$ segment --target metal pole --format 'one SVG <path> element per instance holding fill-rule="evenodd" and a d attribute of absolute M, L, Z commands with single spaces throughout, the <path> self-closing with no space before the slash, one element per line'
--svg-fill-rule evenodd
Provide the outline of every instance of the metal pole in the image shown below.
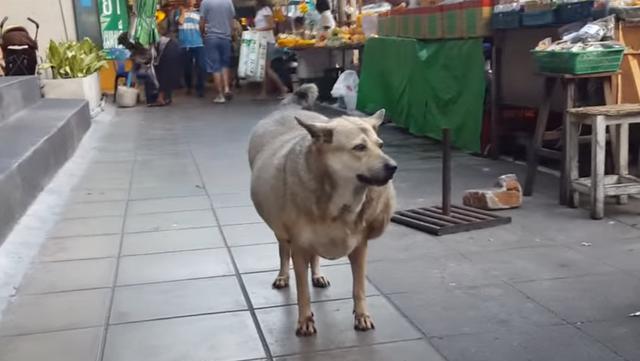
<path fill-rule="evenodd" d="M 449 216 L 451 211 L 451 160 L 450 137 L 450 130 L 447 128 L 442 128 L 442 150 L 443 154 L 442 187 L 442 211 L 444 215 Z"/>

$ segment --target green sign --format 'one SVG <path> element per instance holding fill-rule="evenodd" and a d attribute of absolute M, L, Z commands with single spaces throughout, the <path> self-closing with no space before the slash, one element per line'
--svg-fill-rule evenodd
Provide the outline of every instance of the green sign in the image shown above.
<path fill-rule="evenodd" d="M 98 0 L 101 30 L 103 41 L 103 49 L 110 49 L 117 48 L 119 47 L 117 39 L 120 34 L 129 30 L 129 20 L 126 0 Z"/>

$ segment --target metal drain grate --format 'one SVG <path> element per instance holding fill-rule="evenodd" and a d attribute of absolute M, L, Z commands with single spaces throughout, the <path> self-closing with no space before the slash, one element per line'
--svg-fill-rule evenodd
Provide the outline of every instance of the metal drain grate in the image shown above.
<path fill-rule="evenodd" d="M 512 218 L 497 216 L 490 213 L 467 207 L 453 205 L 448 215 L 443 212 L 442 207 L 419 208 L 396 212 L 392 219 L 393 222 L 438 236 L 492 227 L 510 223 Z"/>
<path fill-rule="evenodd" d="M 451 161 L 450 138 L 449 129 L 443 129 L 443 135 L 442 139 L 443 151 L 442 200 L 442 206 L 438 206 L 405 210 L 396 212 L 390 221 L 431 234 L 438 236 L 474 230 L 487 228 L 510 223 L 512 218 L 499 216 L 492 213 L 468 207 L 462 206 L 451 205 L 450 201 L 451 191 Z"/>

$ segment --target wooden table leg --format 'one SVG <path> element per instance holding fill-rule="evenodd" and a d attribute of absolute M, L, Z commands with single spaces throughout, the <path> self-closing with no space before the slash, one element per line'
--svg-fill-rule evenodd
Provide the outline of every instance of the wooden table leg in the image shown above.
<path fill-rule="evenodd" d="M 579 206 L 579 193 L 573 190 L 571 185 L 573 181 L 579 178 L 579 170 L 578 166 L 579 156 L 579 148 L 580 124 L 574 120 L 570 114 L 567 114 L 564 119 L 563 127 L 565 136 L 564 141 L 565 148 L 564 153 L 565 178 L 563 180 L 565 189 L 567 190 L 565 204 L 574 208 Z"/>
<path fill-rule="evenodd" d="M 617 149 L 615 149 L 616 167 L 615 173 L 621 176 L 627 176 L 629 173 L 628 167 L 629 147 L 629 124 L 624 123 L 617 126 Z M 617 197 L 618 204 L 624 204 L 628 203 L 628 195 L 623 195 Z"/>
<path fill-rule="evenodd" d="M 605 202 L 604 191 L 605 152 L 606 144 L 606 129 L 605 118 L 602 116 L 597 116 L 592 124 L 591 160 L 592 169 L 591 172 L 591 187 L 590 191 L 591 205 L 591 218 L 596 219 L 602 219 L 604 216 L 604 200 Z"/>
<path fill-rule="evenodd" d="M 569 191 L 567 187 L 569 174 L 565 170 L 565 162 L 567 151 L 566 143 L 561 145 L 561 148 L 564 155 L 561 159 L 561 166 L 560 168 L 561 172 L 560 176 L 561 180 L 559 190 L 559 203 L 562 205 L 567 205 L 569 195 Z M 567 79 L 564 84 L 566 100 L 565 106 L 565 110 L 563 114 L 563 124 L 566 124 L 568 115 L 566 111 L 567 110 L 575 107 L 576 87 L 576 79 Z M 562 131 L 565 133 L 569 130 L 563 126 Z M 578 135 L 575 137 L 579 137 L 579 133 Z M 562 140 L 566 139 L 566 137 Z"/>
<path fill-rule="evenodd" d="M 533 193 L 533 189 L 538 166 L 539 156 L 539 150 L 541 146 L 549 115 L 553 92 L 556 84 L 556 78 L 548 77 L 545 80 L 543 101 L 539 108 L 535 132 L 532 140 L 529 146 L 527 161 L 527 172 L 525 181 L 525 185 L 523 193 L 526 196 L 531 196 Z"/>

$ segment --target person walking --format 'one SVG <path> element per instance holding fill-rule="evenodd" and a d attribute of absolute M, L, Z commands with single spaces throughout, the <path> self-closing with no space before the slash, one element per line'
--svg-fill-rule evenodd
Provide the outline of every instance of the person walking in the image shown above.
<path fill-rule="evenodd" d="M 232 98 L 233 95 L 230 89 L 230 76 L 229 71 L 231 59 L 231 46 L 232 22 L 235 15 L 235 11 L 232 0 L 203 0 L 200 6 L 200 29 L 204 37 L 205 61 L 207 72 L 213 73 L 214 81 L 217 94 L 213 101 L 216 103 L 224 103 Z"/>
<path fill-rule="evenodd" d="M 267 41 L 267 55 L 265 67 L 265 74 L 261 93 L 258 99 L 267 99 L 267 91 L 270 80 L 279 89 L 279 98 L 284 98 L 288 90 L 272 67 L 271 62 L 279 55 L 276 47 L 274 34 L 275 26 L 273 16 L 273 12 L 270 5 L 269 0 L 257 0 L 256 3 L 257 12 L 254 21 L 256 30 L 264 33 Z"/>
<path fill-rule="evenodd" d="M 195 87 L 198 97 L 204 97 L 204 80 L 206 71 L 203 63 L 204 59 L 204 46 L 201 34 L 199 29 L 200 19 L 200 13 L 195 9 L 196 0 L 185 0 L 185 6 L 181 6 L 175 13 L 176 22 L 178 23 L 178 40 L 183 51 L 184 63 L 184 79 L 188 94 L 191 93 L 193 78 L 193 70 L 195 65 L 196 74 L 195 72 L 196 82 Z"/>

